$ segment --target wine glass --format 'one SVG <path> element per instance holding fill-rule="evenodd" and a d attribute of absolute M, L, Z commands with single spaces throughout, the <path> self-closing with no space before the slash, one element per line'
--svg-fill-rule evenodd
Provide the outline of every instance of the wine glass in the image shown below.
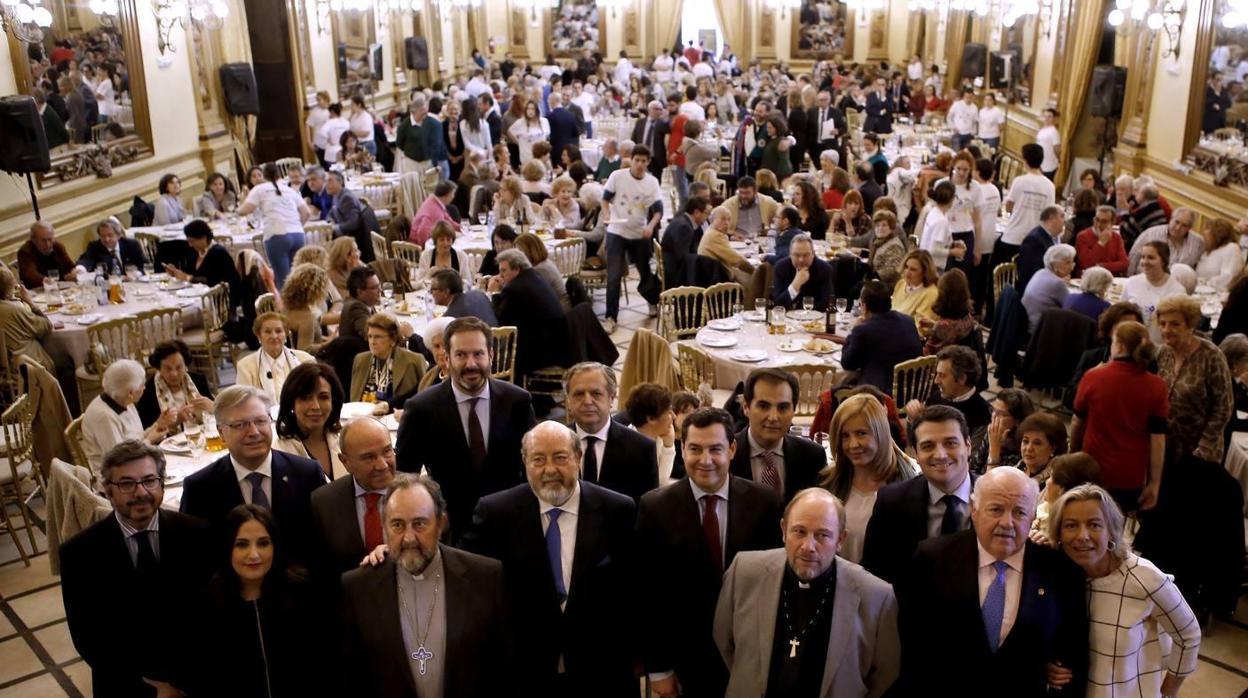
<path fill-rule="evenodd" d="M 394 285 L 390 282 L 386 282 L 382 284 L 382 293 L 385 300 L 385 305 L 389 305 L 394 293 Z"/>
<path fill-rule="evenodd" d="M 802 306 L 805 311 L 809 311 L 813 310 L 814 302 L 814 298 L 811 296 L 802 296 Z"/>
<path fill-rule="evenodd" d="M 835 302 L 835 306 L 839 314 L 847 311 L 848 305 L 848 299 L 844 298 L 837 298 Z"/>
<path fill-rule="evenodd" d="M 732 313 L 739 321 L 743 321 L 744 305 L 742 302 L 735 302 L 732 307 Z"/>
<path fill-rule="evenodd" d="M 155 273 L 155 266 L 153 262 L 148 262 L 143 265 L 143 271 L 145 280 L 151 281 Z"/>
<path fill-rule="evenodd" d="M 59 270 L 55 269 L 50 269 L 45 275 L 45 281 L 51 282 L 53 290 L 55 290 L 59 282 L 60 276 Z"/>
<path fill-rule="evenodd" d="M 203 455 L 205 444 L 205 438 L 202 427 L 196 422 L 192 421 L 184 425 L 184 434 L 190 446 L 193 457 L 197 459 Z"/>

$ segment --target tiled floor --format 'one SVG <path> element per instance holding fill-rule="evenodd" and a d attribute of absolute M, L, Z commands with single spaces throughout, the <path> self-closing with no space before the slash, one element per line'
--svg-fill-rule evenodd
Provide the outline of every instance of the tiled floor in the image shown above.
<path fill-rule="evenodd" d="M 90 670 L 78 657 L 69 638 L 61 599 L 59 579 L 50 574 L 46 552 L 39 553 L 29 568 L 23 566 L 10 538 L 4 535 L 0 540 L 0 698 L 77 698 L 91 695 Z M 1202 642 L 1200 668 L 1183 686 L 1182 695 L 1203 698 L 1248 698 L 1248 596 L 1241 599 L 1235 620 L 1230 623 L 1215 623 Z M 618 326 L 611 338 L 621 350 L 617 370 L 622 366 L 628 342 L 638 328 L 654 329 L 655 321 L 647 317 L 647 307 L 633 286 L 629 304 L 622 303 Z M 39 550 L 46 551 L 46 544 L 42 535 L 36 532 Z M 602 295 L 598 294 L 597 310 L 601 313 Z"/>

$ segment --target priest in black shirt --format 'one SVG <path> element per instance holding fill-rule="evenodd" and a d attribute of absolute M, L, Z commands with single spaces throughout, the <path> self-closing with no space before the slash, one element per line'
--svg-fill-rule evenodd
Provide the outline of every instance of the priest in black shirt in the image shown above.
<path fill-rule="evenodd" d="M 880 696 L 898 678 L 900 653 L 897 629 L 897 605 L 891 586 L 853 563 L 835 555 L 845 535 L 843 503 L 821 487 L 799 491 L 786 508 L 781 523 L 785 549 L 739 553 L 725 575 L 715 615 L 714 639 L 731 673 L 726 698 L 753 696 L 800 698 L 824 696 Z"/>

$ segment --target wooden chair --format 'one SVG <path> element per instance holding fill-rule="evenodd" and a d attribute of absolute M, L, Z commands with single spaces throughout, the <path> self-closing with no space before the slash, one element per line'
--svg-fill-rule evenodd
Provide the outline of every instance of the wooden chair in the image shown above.
<path fill-rule="evenodd" d="M 491 370 L 493 378 L 515 383 L 515 366 L 518 331 L 515 326 L 503 326 L 494 328 L 492 332 L 493 346 L 493 352 Z"/>
<path fill-rule="evenodd" d="M 283 178 L 287 177 L 291 169 L 297 166 L 302 167 L 303 163 L 301 158 L 295 157 L 278 158 L 274 163 L 278 170 L 279 176 Z"/>
<path fill-rule="evenodd" d="M 745 294 L 744 288 L 738 282 L 724 282 L 708 287 L 703 293 L 703 323 L 732 316 L 734 304 L 744 304 Z"/>
<path fill-rule="evenodd" d="M 407 263 L 410 267 L 415 268 L 419 266 L 420 258 L 422 251 L 420 246 L 414 243 L 402 241 L 390 242 L 390 245 L 395 257 L 402 260 Z"/>
<path fill-rule="evenodd" d="M 89 461 L 83 448 L 82 443 L 82 423 L 83 417 L 79 416 L 71 421 L 66 428 L 64 433 L 70 457 L 74 464 L 90 469 Z"/>
<path fill-rule="evenodd" d="M 670 341 L 693 337 L 705 324 L 703 319 L 704 289 L 700 287 L 682 286 L 662 291 L 659 301 L 659 318 L 657 334 Z"/>
<path fill-rule="evenodd" d="M 276 299 L 274 293 L 264 293 L 257 297 L 255 304 L 256 313 L 259 315 L 268 312 L 276 312 Z"/>
<path fill-rule="evenodd" d="M 663 257 L 661 245 L 658 240 L 652 240 L 652 261 L 654 261 L 654 272 L 658 278 L 660 286 L 660 292 L 666 290 L 666 285 L 665 270 L 663 262 Z"/>
<path fill-rule="evenodd" d="M 523 386 L 530 394 L 550 397 L 557 404 L 563 402 L 566 397 L 563 387 L 563 379 L 566 369 L 556 366 L 536 370 L 524 377 Z"/>
<path fill-rule="evenodd" d="M 304 224 L 305 245 L 318 245 L 327 248 L 333 238 L 333 224 L 327 221 L 309 221 Z"/>
<path fill-rule="evenodd" d="M 154 267 L 158 264 L 159 254 L 159 246 L 161 239 L 158 234 L 145 232 L 135 232 L 133 235 L 134 239 L 139 243 L 145 256 Z M 163 271 L 159 268 L 158 271 Z"/>
<path fill-rule="evenodd" d="M 390 251 L 385 237 L 374 231 L 369 233 L 370 235 L 373 247 L 375 258 L 379 260 L 391 258 Z"/>
<path fill-rule="evenodd" d="M 716 372 L 714 363 L 710 356 L 696 346 L 685 344 L 677 344 L 677 358 L 682 387 L 686 390 L 696 394 L 703 383 L 713 387 L 716 383 Z"/>
<path fill-rule="evenodd" d="M 34 462 L 33 451 L 33 414 L 29 396 L 23 393 L 0 417 L 3 428 L 5 441 L 3 448 L 8 467 L 0 473 L 0 505 L 3 509 L 1 525 L 8 530 L 25 565 L 30 566 L 29 558 L 18 538 L 14 524 L 8 513 L 8 507 L 15 503 L 30 543 L 31 549 L 30 556 L 39 553 L 33 529 L 34 522 L 38 520 L 28 505 L 36 494 L 43 495 L 46 491 L 46 485 L 41 472 Z"/>
<path fill-rule="evenodd" d="M 830 366 L 818 364 L 798 365 L 784 367 L 784 370 L 797 376 L 799 384 L 799 394 L 795 402 L 794 411 L 794 416 L 800 418 L 810 418 L 814 416 L 819 406 L 821 393 L 833 388 L 837 382 L 838 369 Z"/>
<path fill-rule="evenodd" d="M 549 251 L 564 280 L 580 274 L 581 267 L 586 257 L 586 242 L 584 238 L 574 237 L 559 242 Z"/>
<path fill-rule="evenodd" d="M 87 339 L 88 353 L 83 364 L 76 371 L 76 379 L 80 403 L 83 408 L 96 396 L 100 393 L 102 376 L 105 369 L 116 360 L 128 358 L 144 363 L 145 359 L 136 317 L 124 316 L 93 324 L 87 328 Z"/>
<path fill-rule="evenodd" d="M 1007 285 L 1013 285 L 1017 279 L 1017 268 L 1015 262 L 1007 262 L 996 265 L 993 270 L 992 278 L 994 298 L 1000 298 L 1003 288 Z"/>
<path fill-rule="evenodd" d="M 192 358 L 208 381 L 214 393 L 219 390 L 220 383 L 218 369 L 221 360 L 223 346 L 228 346 L 231 361 L 236 367 L 238 362 L 238 351 L 236 345 L 227 341 L 224 330 L 226 325 L 231 319 L 231 309 L 228 283 L 223 282 L 212 287 L 208 293 L 201 297 L 201 312 L 203 327 L 184 333 L 183 339 L 191 350 Z"/>
<path fill-rule="evenodd" d="M 931 391 L 933 385 L 937 362 L 937 357 L 933 355 L 918 358 L 898 363 L 894 368 L 892 394 L 899 413 L 904 413 L 904 408 L 907 403 L 912 400 L 926 401 Z"/>
<path fill-rule="evenodd" d="M 485 257 L 491 250 L 487 248 L 470 248 L 463 251 L 468 258 L 470 270 L 468 274 L 464 274 L 465 287 L 475 282 L 479 275 L 481 266 Z"/>
<path fill-rule="evenodd" d="M 252 249 L 256 251 L 266 263 L 270 263 L 264 243 L 264 237 L 262 233 L 260 234 L 252 235 Z"/>
<path fill-rule="evenodd" d="M 142 356 L 140 361 L 146 363 L 146 359 L 159 343 L 183 338 L 183 326 L 181 309 L 175 308 L 158 308 L 139 312 L 135 314 L 135 324 L 137 333 L 138 349 Z"/>

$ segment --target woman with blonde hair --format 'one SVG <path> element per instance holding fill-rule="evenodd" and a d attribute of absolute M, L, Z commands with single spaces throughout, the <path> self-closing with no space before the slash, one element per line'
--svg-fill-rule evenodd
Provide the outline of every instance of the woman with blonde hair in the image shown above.
<path fill-rule="evenodd" d="M 892 440 L 886 407 L 870 394 L 854 394 L 845 399 L 835 411 L 829 429 L 832 463 L 821 475 L 821 485 L 845 503 L 846 519 L 843 525 L 845 538 L 840 550 L 840 556 L 856 563 L 861 559 L 867 525 L 879 489 L 888 484 L 909 479 L 918 475 L 919 469 Z"/>
<path fill-rule="evenodd" d="M 550 186 L 545 180 L 549 170 L 541 160 L 533 159 L 521 166 L 521 190 L 534 203 L 540 205 L 550 196 L 551 190 Z"/>
<path fill-rule="evenodd" d="M 715 163 L 706 162 L 695 172 L 694 181 L 704 183 L 709 187 L 711 194 L 711 205 L 713 208 L 721 205 L 724 201 L 724 197 L 722 193 L 724 190 L 724 185 L 723 181 L 719 179 Z"/>
<path fill-rule="evenodd" d="M 570 308 L 570 302 L 567 294 L 565 282 L 558 268 L 549 257 L 549 253 L 543 241 L 533 233 L 523 233 L 515 239 L 515 247 L 521 251 L 530 262 L 534 271 L 552 288 L 566 311 Z"/>
<path fill-rule="evenodd" d="M 1205 251 L 1198 263 L 1195 270 L 1198 278 L 1218 290 L 1226 290 L 1239 275 L 1244 268 L 1244 255 L 1238 243 L 1239 235 L 1234 227 L 1227 220 L 1215 219 L 1206 225 L 1202 234 L 1205 244 Z"/>
<path fill-rule="evenodd" d="M 530 224 L 534 219 L 533 209 L 529 197 L 524 193 L 520 180 L 513 175 L 503 178 L 499 191 L 495 195 L 494 208 L 493 213 L 497 222 L 512 222 L 517 225 Z"/>
<path fill-rule="evenodd" d="M 339 297 L 344 298 L 348 297 L 346 278 L 352 270 L 364 265 L 361 260 L 360 251 L 357 244 L 353 238 L 345 236 L 335 239 L 330 245 L 328 251 L 328 276 Z"/>
<path fill-rule="evenodd" d="M 329 291 L 330 282 L 326 271 L 320 267 L 312 264 L 302 264 L 293 268 L 282 289 L 282 296 L 289 330 L 295 339 L 294 348 L 305 351 L 313 351 L 324 339 L 322 332 L 322 317 Z"/>
<path fill-rule="evenodd" d="M 582 218 L 580 206 L 576 199 L 577 188 L 574 180 L 566 174 L 555 179 L 551 186 L 551 197 L 542 204 L 542 214 L 545 221 L 553 228 L 574 229 L 580 226 Z"/>
<path fill-rule="evenodd" d="M 927 251 L 915 249 L 906 254 L 902 261 L 900 278 L 895 285 L 892 300 L 892 308 L 914 318 L 918 328 L 920 318 L 936 319 L 932 308 L 938 295 L 938 277 L 932 257 Z"/>
<path fill-rule="evenodd" d="M 445 221 L 439 221 L 434 227 L 431 233 L 432 246 L 425 249 L 421 252 L 418 269 L 422 277 L 428 277 L 433 270 L 441 268 L 453 269 L 463 276 L 471 276 L 471 267 L 466 252 L 452 247 L 456 237 L 454 230 Z"/>
<path fill-rule="evenodd" d="M 755 178 L 759 195 L 765 195 L 770 197 L 778 203 L 783 203 L 783 195 L 779 188 L 779 182 L 775 173 L 771 170 L 767 168 L 761 168 L 755 172 Z"/>

